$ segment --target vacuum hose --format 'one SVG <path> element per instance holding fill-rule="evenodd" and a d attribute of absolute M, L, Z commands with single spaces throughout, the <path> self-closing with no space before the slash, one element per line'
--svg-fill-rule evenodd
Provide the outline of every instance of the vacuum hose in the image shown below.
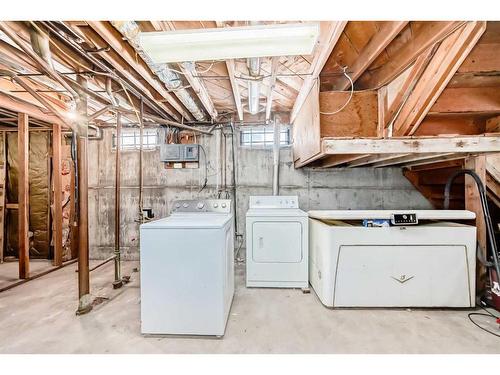
<path fill-rule="evenodd" d="M 444 196 L 445 196 L 444 205 L 444 209 L 449 209 L 450 193 L 453 182 L 458 176 L 467 174 L 471 176 L 474 180 L 478 189 L 487 231 L 487 236 L 493 256 L 493 261 L 497 276 L 500 277 L 500 271 L 498 255 L 496 242 L 494 234 L 494 230 L 486 198 L 486 191 L 483 183 L 478 175 L 473 171 L 468 169 L 464 169 L 456 172 L 451 175 L 446 184 Z"/>

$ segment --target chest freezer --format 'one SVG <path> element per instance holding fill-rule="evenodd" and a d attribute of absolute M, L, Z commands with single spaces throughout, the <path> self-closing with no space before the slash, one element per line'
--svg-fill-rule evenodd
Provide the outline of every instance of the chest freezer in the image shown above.
<path fill-rule="evenodd" d="M 476 227 L 466 224 L 475 218 L 475 214 L 469 211 L 447 210 L 385 211 L 313 211 L 309 211 L 310 249 L 309 275 L 311 285 L 323 304 L 328 307 L 473 307 L 475 303 Z M 410 225 L 371 227 L 363 226 L 363 221 L 378 220 L 390 220 L 410 213 L 416 215 L 417 220 Z"/>

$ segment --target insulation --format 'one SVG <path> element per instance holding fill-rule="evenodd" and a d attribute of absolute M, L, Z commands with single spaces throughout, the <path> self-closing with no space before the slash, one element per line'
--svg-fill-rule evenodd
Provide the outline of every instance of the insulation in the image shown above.
<path fill-rule="evenodd" d="M 29 148 L 29 230 L 32 234 L 30 241 L 30 257 L 35 258 L 47 259 L 50 255 L 49 248 L 49 182 L 50 178 L 48 132 L 44 131 L 30 131 Z M 8 177 L 7 190 L 7 202 L 14 203 L 18 201 L 18 182 L 19 172 L 17 160 L 17 132 L 9 132 L 7 136 L 7 173 Z M 7 221 L 6 225 L 7 239 L 6 255 L 17 256 L 18 250 L 18 215 L 17 210 L 10 209 L 7 213 Z"/>

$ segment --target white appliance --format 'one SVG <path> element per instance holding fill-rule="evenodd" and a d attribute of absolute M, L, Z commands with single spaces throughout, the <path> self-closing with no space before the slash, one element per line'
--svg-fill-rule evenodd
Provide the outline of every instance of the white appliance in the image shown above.
<path fill-rule="evenodd" d="M 308 218 L 307 213 L 299 209 L 297 196 L 251 196 L 246 217 L 246 287 L 308 288 Z"/>
<path fill-rule="evenodd" d="M 449 210 L 380 211 L 376 210 L 360 211 L 308 211 L 310 218 L 310 283 L 323 304 L 329 307 L 473 307 L 475 303 L 476 228 L 466 222 L 475 218 L 475 214 L 469 211 Z M 392 220 L 399 215 L 408 219 L 412 213 L 418 224 L 380 227 L 366 227 L 361 223 L 365 219 L 379 219 Z"/>
<path fill-rule="evenodd" d="M 143 334 L 207 335 L 220 336 L 224 334 L 234 292 L 234 227 L 230 199 L 180 201 L 174 202 L 171 216 L 155 221 L 140 225 L 141 295 L 141 329 Z"/>

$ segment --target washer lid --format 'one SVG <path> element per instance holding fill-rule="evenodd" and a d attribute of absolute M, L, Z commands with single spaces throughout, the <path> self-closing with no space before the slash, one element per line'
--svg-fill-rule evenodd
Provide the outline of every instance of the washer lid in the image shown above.
<path fill-rule="evenodd" d="M 179 229 L 183 228 L 188 229 L 211 229 L 211 228 L 215 229 L 224 227 L 231 219 L 232 215 L 228 214 L 206 213 L 197 214 L 195 213 L 173 213 L 171 216 L 157 220 L 142 224 L 140 229 L 166 229 L 164 228 L 173 229 Z"/>
<path fill-rule="evenodd" d="M 306 217 L 309 215 L 304 211 L 300 209 L 289 208 L 291 209 L 277 208 L 272 209 L 268 208 L 252 208 L 247 211 L 246 217 L 251 217 L 282 217 Z"/>

